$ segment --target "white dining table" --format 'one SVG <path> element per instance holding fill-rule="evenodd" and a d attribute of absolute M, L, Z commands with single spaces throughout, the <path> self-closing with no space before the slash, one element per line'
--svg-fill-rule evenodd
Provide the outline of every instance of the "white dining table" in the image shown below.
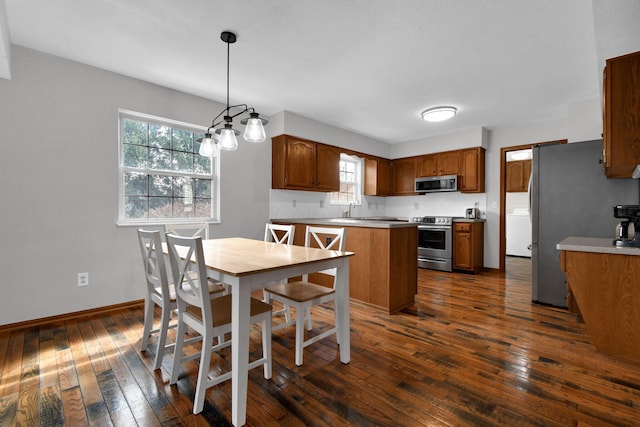
<path fill-rule="evenodd" d="M 246 424 L 250 322 L 250 300 L 252 292 L 272 282 L 337 267 L 334 308 L 337 318 L 340 361 L 345 364 L 350 362 L 349 260 L 354 253 L 280 244 L 243 238 L 222 238 L 203 240 L 204 257 L 209 277 L 231 286 L 232 299 L 232 422 L 236 427 Z"/>

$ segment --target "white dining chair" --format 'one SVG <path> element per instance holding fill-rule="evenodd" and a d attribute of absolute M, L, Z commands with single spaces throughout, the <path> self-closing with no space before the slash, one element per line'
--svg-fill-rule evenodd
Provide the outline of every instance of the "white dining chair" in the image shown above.
<path fill-rule="evenodd" d="M 304 275 L 301 281 L 271 285 L 265 288 L 266 297 L 265 301 L 270 304 L 273 299 L 289 306 L 293 306 L 296 310 L 296 320 L 277 325 L 272 329 L 276 330 L 295 323 L 296 327 L 295 360 L 296 365 L 300 366 L 303 362 L 303 349 L 312 344 L 333 334 L 337 336 L 338 320 L 334 310 L 334 327 L 305 340 L 304 324 L 309 332 L 312 328 L 310 307 L 331 301 L 335 301 L 335 284 L 336 268 L 318 272 L 333 276 L 333 287 L 328 287 L 308 282 L 308 276 Z M 346 236 L 345 228 L 336 228 L 307 226 L 305 236 L 305 247 L 317 247 L 323 249 L 344 251 Z"/>
<path fill-rule="evenodd" d="M 220 373 L 210 369 L 211 353 L 231 345 L 230 340 L 213 346 L 213 338 L 231 332 L 231 309 L 232 295 L 211 299 L 201 290 L 206 288 L 207 276 L 201 237 L 182 237 L 167 233 L 166 238 L 174 280 L 178 285 L 176 289 L 178 312 L 177 336 L 171 373 L 170 384 L 175 384 L 178 379 L 180 366 L 187 361 L 200 358 L 196 384 L 193 413 L 198 415 L 203 409 L 205 394 L 207 389 L 231 378 L 232 371 Z M 272 311 L 271 306 L 251 297 L 250 310 L 250 323 L 262 323 L 262 357 L 249 363 L 248 369 L 264 366 L 264 377 L 269 380 L 272 375 L 271 340 L 271 331 Z M 186 356 L 183 354 L 184 338 L 189 327 L 203 338 L 200 351 Z M 178 253 L 179 248 L 187 252 L 183 259 Z"/>
<path fill-rule="evenodd" d="M 210 238 L 209 229 L 209 223 L 171 223 L 169 224 L 165 224 L 165 233 L 168 233 L 185 237 L 194 237 L 199 236 L 206 240 Z M 228 285 L 220 282 L 214 282 L 224 287 L 224 295 L 231 293 Z"/>
<path fill-rule="evenodd" d="M 264 237 L 264 241 L 282 244 L 293 245 L 295 230 L 295 225 L 291 224 L 287 225 L 266 223 Z M 289 305 L 283 305 L 282 309 L 274 311 L 273 315 L 285 314 L 285 323 L 291 322 L 291 317 Z M 263 301 L 267 302 L 267 295 L 266 290 L 263 290 Z M 286 283 L 287 279 L 285 279 L 277 283 Z"/>
<path fill-rule="evenodd" d="M 199 236 L 205 239 L 209 239 L 209 223 L 183 223 L 177 224 L 171 223 L 169 224 L 165 224 L 165 233 L 169 233 L 182 236 L 192 237 Z"/>
<path fill-rule="evenodd" d="M 139 244 L 145 273 L 146 287 L 144 310 L 144 316 L 143 335 L 141 345 L 141 351 L 147 351 L 152 334 L 158 334 L 153 366 L 155 370 L 161 367 L 163 356 L 167 350 L 173 348 L 174 343 L 166 344 L 168 329 L 175 328 L 176 324 L 170 324 L 173 311 L 177 309 L 175 288 L 168 276 L 162 248 L 161 235 L 160 231 L 138 229 Z M 213 282 L 207 285 L 211 296 L 224 293 L 224 287 Z M 161 311 L 159 327 L 153 329 L 155 306 L 159 307 Z"/>

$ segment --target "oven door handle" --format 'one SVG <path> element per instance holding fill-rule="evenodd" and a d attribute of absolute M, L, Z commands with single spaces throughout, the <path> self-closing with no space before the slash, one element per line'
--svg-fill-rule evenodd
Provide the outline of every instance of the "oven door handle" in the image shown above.
<path fill-rule="evenodd" d="M 425 258 L 418 258 L 418 261 L 427 261 L 431 263 L 439 263 L 443 264 L 449 262 L 446 260 L 441 260 Z"/>
<path fill-rule="evenodd" d="M 431 225 L 427 226 L 418 226 L 418 229 L 421 230 L 445 230 L 450 229 L 453 227 L 450 225 Z"/>

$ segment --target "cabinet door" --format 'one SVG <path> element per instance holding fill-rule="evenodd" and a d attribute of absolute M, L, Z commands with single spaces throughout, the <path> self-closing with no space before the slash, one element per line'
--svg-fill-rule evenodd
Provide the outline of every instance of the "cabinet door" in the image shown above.
<path fill-rule="evenodd" d="M 447 152 L 436 154 L 437 175 L 457 175 L 459 172 L 459 164 L 460 164 L 458 151 L 454 151 L 450 152 Z"/>
<path fill-rule="evenodd" d="M 640 51 L 632 54 L 606 60 L 604 86 L 604 108 L 603 137 L 605 170 L 607 177 L 614 178 L 630 177 L 636 165 L 640 163 Z"/>
<path fill-rule="evenodd" d="M 523 176 L 524 170 L 522 161 L 512 161 L 506 163 L 506 192 L 521 192 L 522 188 Z"/>
<path fill-rule="evenodd" d="M 292 138 L 287 138 L 285 169 L 285 187 L 292 188 L 304 188 L 311 189 L 315 188 L 316 158 L 316 144 L 312 142 L 300 140 Z"/>
<path fill-rule="evenodd" d="M 435 153 L 430 155 L 426 155 L 420 156 L 417 160 L 417 177 L 424 177 L 437 176 L 437 166 L 436 157 Z"/>
<path fill-rule="evenodd" d="M 391 194 L 391 161 L 380 158 L 365 158 L 364 195 L 375 196 L 387 196 Z"/>
<path fill-rule="evenodd" d="M 379 159 L 377 163 L 377 196 L 387 196 L 391 194 L 391 161 L 384 159 Z"/>
<path fill-rule="evenodd" d="M 458 269 L 471 270 L 473 269 L 473 257 L 472 250 L 473 246 L 471 241 L 472 235 L 469 228 L 465 228 L 460 226 L 468 226 L 468 224 L 454 224 L 454 254 L 453 258 L 454 268 Z"/>
<path fill-rule="evenodd" d="M 523 191 L 528 191 L 528 187 L 531 174 L 532 166 L 532 160 L 530 159 L 528 160 L 524 160 L 523 171 Z"/>
<path fill-rule="evenodd" d="M 506 192 L 524 192 L 528 191 L 528 184 L 531 171 L 531 160 L 523 160 L 519 161 L 506 162 Z"/>
<path fill-rule="evenodd" d="M 340 150 L 336 147 L 321 144 L 317 144 L 316 153 L 316 189 L 324 191 L 340 191 Z"/>
<path fill-rule="evenodd" d="M 415 194 L 416 158 L 395 159 L 392 163 L 393 185 L 393 195 L 410 195 Z"/>
<path fill-rule="evenodd" d="M 484 149 L 480 147 L 463 150 L 461 152 L 460 190 L 463 192 L 476 193 L 484 193 L 484 179 L 485 160 Z"/>

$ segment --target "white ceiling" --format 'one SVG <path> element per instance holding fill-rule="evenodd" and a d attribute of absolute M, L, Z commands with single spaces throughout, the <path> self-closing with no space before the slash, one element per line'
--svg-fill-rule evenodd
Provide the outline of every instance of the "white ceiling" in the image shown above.
<path fill-rule="evenodd" d="M 226 44 L 219 39 L 222 30 L 237 32 L 238 42 L 231 45 L 230 104 L 247 103 L 266 116 L 286 110 L 390 143 L 403 142 L 464 129 L 526 123 L 567 117 L 569 103 L 600 97 L 601 69 L 605 58 L 640 49 L 640 0 L 276 0 L 271 1 L 249 0 L 221 1 L 215 0 L 0 0 L 6 7 L 6 24 L 0 9 L 0 41 L 26 47 L 226 103 Z M 448 122 L 433 124 L 420 120 L 422 110 L 439 105 L 456 105 L 460 113 Z M 10 69 L 0 42 L 0 72 Z"/>

